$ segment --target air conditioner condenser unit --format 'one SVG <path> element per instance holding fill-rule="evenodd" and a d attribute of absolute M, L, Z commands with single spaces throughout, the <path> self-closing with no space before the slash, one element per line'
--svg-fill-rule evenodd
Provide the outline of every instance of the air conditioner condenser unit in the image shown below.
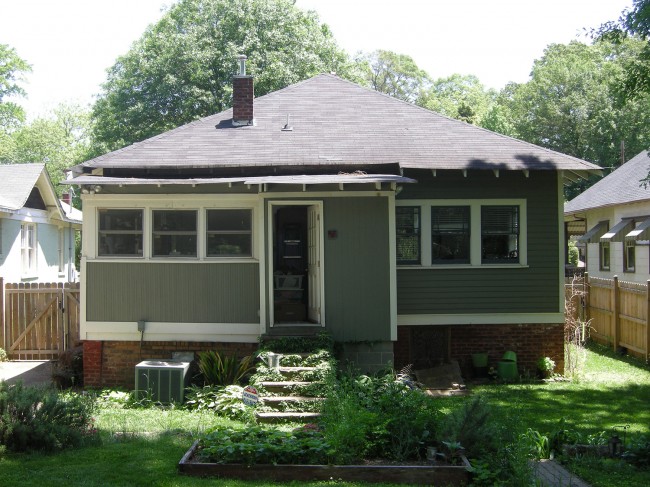
<path fill-rule="evenodd" d="M 182 403 L 184 399 L 184 390 L 189 384 L 190 377 L 189 370 L 190 362 L 173 361 L 145 360 L 136 365 L 135 370 L 135 385 L 136 397 L 138 400 L 149 397 L 153 401 L 164 403 Z"/>

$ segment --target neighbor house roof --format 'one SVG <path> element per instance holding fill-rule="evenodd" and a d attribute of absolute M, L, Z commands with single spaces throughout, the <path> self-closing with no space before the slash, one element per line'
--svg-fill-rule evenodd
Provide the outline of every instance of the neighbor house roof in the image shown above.
<path fill-rule="evenodd" d="M 641 182 L 648 174 L 650 170 L 650 159 L 647 151 L 643 151 L 570 201 L 565 204 L 565 214 L 571 214 L 595 208 L 650 200 L 650 187 L 644 186 Z"/>
<path fill-rule="evenodd" d="M 45 164 L 0 164 L 0 209 L 12 211 L 18 210 L 24 206 L 32 190 L 36 184 L 45 167 Z"/>
<path fill-rule="evenodd" d="M 144 141 L 90 160 L 77 167 L 76 174 L 82 168 L 133 168 L 163 169 L 168 168 L 223 168 L 283 166 L 324 166 L 323 174 L 329 166 L 376 165 L 393 164 L 405 168 L 443 169 L 542 170 L 599 171 L 599 166 L 455 120 L 330 75 L 322 74 L 254 100 L 254 126 L 233 127 L 231 109 L 193 122 Z"/>

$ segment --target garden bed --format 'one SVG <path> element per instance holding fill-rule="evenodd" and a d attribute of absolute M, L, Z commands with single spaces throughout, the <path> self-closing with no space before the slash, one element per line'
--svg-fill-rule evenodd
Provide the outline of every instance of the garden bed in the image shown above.
<path fill-rule="evenodd" d="M 430 464 L 410 465 L 388 464 L 348 465 L 283 465 L 261 464 L 256 465 L 204 463 L 195 458 L 199 442 L 197 440 L 179 462 L 178 467 L 181 473 L 192 476 L 211 476 L 244 480 L 287 481 L 297 480 L 302 481 L 339 479 L 345 481 L 381 482 L 425 485 L 429 484 L 442 485 L 466 485 L 469 480 L 470 464 L 466 458 L 462 457 L 463 465 L 434 465 Z"/>

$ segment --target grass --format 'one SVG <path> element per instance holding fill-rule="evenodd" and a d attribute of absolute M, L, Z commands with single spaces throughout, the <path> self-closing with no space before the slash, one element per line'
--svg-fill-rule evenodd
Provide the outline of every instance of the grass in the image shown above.
<path fill-rule="evenodd" d="M 106 407 L 99 410 L 96 421 L 102 440 L 101 445 L 49 455 L 37 454 L 5 454 L 0 457 L 0 484 L 20 487 L 37 485 L 60 486 L 193 486 L 214 485 L 216 480 L 187 477 L 178 474 L 176 465 L 195 437 L 209 427 L 219 425 L 245 428 L 244 424 L 216 417 L 209 413 L 190 412 L 178 409 L 125 409 Z M 561 427 L 585 435 L 605 431 L 610 434 L 616 426 L 630 424 L 629 435 L 650 434 L 650 368 L 634 359 L 617 356 L 605 348 L 594 346 L 588 350 L 583 374 L 573 381 L 480 386 L 473 388 L 474 392 L 485 396 L 489 402 L 498 406 L 495 420 L 507 427 L 523 432 L 530 428 L 546 433 L 551 433 Z M 608 486 L 638 487 L 650 485 L 650 471 L 637 469 L 617 460 L 581 458 L 567 463 L 569 469 L 595 487 Z M 442 409 L 451 410 L 466 398 L 440 398 Z M 227 480 L 227 486 L 272 486 L 278 484 Z M 298 483 L 294 485 L 322 486 L 333 484 L 350 487 L 365 484 L 333 482 Z"/>

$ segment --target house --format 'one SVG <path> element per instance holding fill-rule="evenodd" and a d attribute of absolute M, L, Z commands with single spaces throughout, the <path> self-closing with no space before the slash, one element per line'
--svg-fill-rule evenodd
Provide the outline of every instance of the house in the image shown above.
<path fill-rule="evenodd" d="M 76 280 L 75 261 L 75 233 L 81 230 L 81 212 L 73 208 L 70 203 L 58 199 L 44 164 L 0 164 L 0 275 L 5 283 L 46 282 L 72 282 Z"/>
<path fill-rule="evenodd" d="M 542 354 L 563 361 L 563 180 L 599 170 L 595 165 L 459 122 L 324 73 L 254 100 L 253 79 L 242 71 L 234 79 L 233 108 L 75 166 L 73 183 L 81 187 L 84 212 L 82 267 L 82 332 L 86 384 L 133 383 L 133 365 L 142 358 L 168 358 L 209 348 L 241 353 L 255 349 L 260 335 L 296 335 L 323 330 L 342 343 L 344 356 L 371 370 L 389 364 L 427 367 L 453 357 L 467 364 L 473 352 L 488 352 L 493 362 L 507 350 L 517 351 L 521 365 L 531 367 Z"/>
<path fill-rule="evenodd" d="M 577 242 L 584 250 L 586 270 L 591 277 L 611 278 L 616 275 L 622 281 L 646 283 L 650 277 L 650 232 L 650 188 L 640 182 L 647 177 L 650 170 L 650 158 L 647 151 L 643 151 L 570 201 L 565 204 L 564 211 L 568 234 L 578 235 Z"/>

